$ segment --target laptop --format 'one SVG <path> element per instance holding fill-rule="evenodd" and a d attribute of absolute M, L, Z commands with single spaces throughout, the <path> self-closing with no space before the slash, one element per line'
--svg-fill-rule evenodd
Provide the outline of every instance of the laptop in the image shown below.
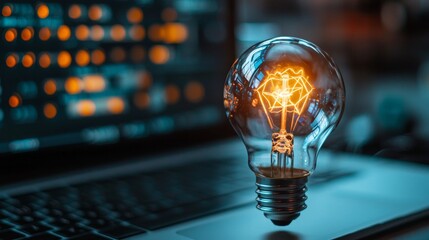
<path fill-rule="evenodd" d="M 234 1 L 198 0 L 154 1 L 150 0 L 74 1 L 35 1 L 22 0 L 1 2 L 0 31 L 1 35 L 0 64 L 1 103 L 0 114 L 0 239 L 285 239 L 318 239 L 366 237 L 427 215 L 429 191 L 422 183 L 429 181 L 429 167 L 345 153 L 322 151 L 319 157 L 317 172 L 310 178 L 307 208 L 289 227 L 276 227 L 255 208 L 255 175 L 248 169 L 246 150 L 226 122 L 222 103 L 223 81 L 234 58 Z"/>

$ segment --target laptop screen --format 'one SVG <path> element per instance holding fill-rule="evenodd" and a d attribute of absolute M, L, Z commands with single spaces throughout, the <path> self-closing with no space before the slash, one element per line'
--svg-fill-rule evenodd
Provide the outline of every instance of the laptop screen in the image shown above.
<path fill-rule="evenodd" d="M 158 136 L 166 136 L 185 131 L 196 131 L 224 123 L 224 116 L 221 99 L 223 83 L 234 53 L 230 17 L 230 1 L 204 0 L 165 0 L 57 1 L 53 0 L 37 1 L 21 0 L 17 1 L 1 1 L 0 31 L 1 35 L 0 62 L 1 105 L 0 110 L 0 153 L 23 152 L 74 145 L 105 145 L 135 139 L 140 140 Z"/>

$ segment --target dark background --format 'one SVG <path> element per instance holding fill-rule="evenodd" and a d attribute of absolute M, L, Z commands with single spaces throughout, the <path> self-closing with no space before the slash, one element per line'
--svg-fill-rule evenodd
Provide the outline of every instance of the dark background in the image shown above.
<path fill-rule="evenodd" d="M 414 0 L 383 1 L 361 0 L 331 1 L 325 0 L 309 1 L 292 1 L 270 0 L 265 1 L 249 0 L 241 0 L 237 2 L 238 20 L 236 36 L 239 52 L 258 41 L 280 35 L 299 37 L 311 41 L 329 53 L 339 67 L 343 75 L 346 87 L 346 110 L 340 125 L 328 139 L 325 146 L 334 149 L 428 163 L 429 114 L 429 2 Z"/>

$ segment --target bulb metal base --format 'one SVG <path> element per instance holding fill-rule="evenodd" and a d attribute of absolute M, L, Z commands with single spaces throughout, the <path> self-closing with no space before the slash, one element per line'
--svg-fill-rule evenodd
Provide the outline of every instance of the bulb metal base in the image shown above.
<path fill-rule="evenodd" d="M 256 177 L 257 209 L 263 211 L 266 218 L 270 219 L 275 225 L 282 226 L 287 226 L 300 215 L 300 212 L 306 208 L 305 202 L 308 197 L 304 194 L 307 190 L 306 186 L 307 180 L 307 176 L 305 176 L 294 178 L 287 178 L 281 179 L 269 178 L 258 175 Z"/>

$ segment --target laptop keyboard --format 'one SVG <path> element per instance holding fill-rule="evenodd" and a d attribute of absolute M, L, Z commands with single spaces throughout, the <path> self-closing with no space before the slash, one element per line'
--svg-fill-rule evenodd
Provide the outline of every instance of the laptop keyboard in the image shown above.
<path fill-rule="evenodd" d="M 100 181 L 96 181 L 59 188 L 39 191 L 28 194 L 0 197 L 0 239 L 30 239 L 34 240 L 67 239 L 85 240 L 110 239 L 119 239 L 146 232 L 148 230 L 154 230 L 197 217 L 245 204 L 253 203 L 253 198 L 245 202 L 233 200 L 243 195 L 243 191 L 247 191 L 254 188 L 255 177 L 239 161 L 225 160 L 191 164 L 154 172 L 142 173 Z M 318 183 L 330 180 L 347 174 L 341 172 L 331 172 L 312 179 L 313 183 Z"/>

